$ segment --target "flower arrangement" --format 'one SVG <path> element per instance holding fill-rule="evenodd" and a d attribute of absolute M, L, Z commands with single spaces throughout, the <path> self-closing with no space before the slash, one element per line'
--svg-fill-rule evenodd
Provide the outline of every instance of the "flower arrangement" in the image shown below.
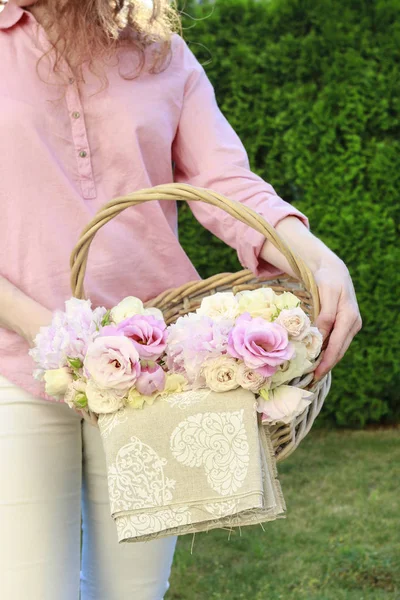
<path fill-rule="evenodd" d="M 202 388 L 220 392 L 241 388 L 252 391 L 258 398 L 258 408 L 264 422 L 288 422 L 311 402 L 312 393 L 289 385 L 292 380 L 311 371 L 322 347 L 322 335 L 301 308 L 299 299 L 288 291 L 277 295 L 270 287 L 250 291 L 217 293 L 204 299 L 197 311 L 181 317 L 168 328 L 161 312 L 155 308 L 146 309 L 138 298 L 128 297 L 108 312 L 103 306 L 93 310 L 90 302 L 73 298 L 67 301 L 65 312 L 57 311 L 50 326 L 41 329 L 35 340 L 35 346 L 30 353 L 37 366 L 33 376 L 44 381 L 47 394 L 59 400 L 63 399 L 70 407 L 99 414 L 115 412 L 127 405 L 137 409 L 175 393 Z"/>

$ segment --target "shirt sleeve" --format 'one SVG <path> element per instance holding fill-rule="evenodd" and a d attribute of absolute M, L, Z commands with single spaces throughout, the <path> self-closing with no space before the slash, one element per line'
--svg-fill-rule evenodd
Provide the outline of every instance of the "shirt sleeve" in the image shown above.
<path fill-rule="evenodd" d="M 271 185 L 251 171 L 246 151 L 239 138 L 218 107 L 213 87 L 203 68 L 183 40 L 179 38 L 175 48 L 180 60 L 186 79 L 185 91 L 178 129 L 173 145 L 173 159 L 175 163 L 175 181 L 212 190 L 253 209 L 274 227 L 287 216 L 296 216 L 309 228 L 308 218 L 278 196 Z M 220 209 L 200 202 L 189 202 L 189 206 L 197 220 L 206 228 L 230 246 L 236 249 L 240 263 L 258 276 L 274 276 L 283 272 L 262 260 L 260 254 L 265 238 L 262 234 L 235 219 Z"/>

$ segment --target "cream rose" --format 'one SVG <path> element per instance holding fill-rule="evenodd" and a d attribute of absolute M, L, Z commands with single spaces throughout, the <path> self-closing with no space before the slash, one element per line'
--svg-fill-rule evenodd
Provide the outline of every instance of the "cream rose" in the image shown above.
<path fill-rule="evenodd" d="M 323 337 L 319 330 L 315 327 L 311 327 L 308 333 L 302 340 L 302 342 L 305 346 L 307 350 L 308 359 L 313 360 L 317 358 L 321 351 L 323 341 Z"/>
<path fill-rule="evenodd" d="M 238 304 L 233 292 L 220 292 L 204 298 L 202 299 L 201 306 L 197 309 L 196 313 L 201 316 L 207 316 L 213 319 L 234 319 L 239 315 Z"/>
<path fill-rule="evenodd" d="M 272 321 L 277 311 L 275 302 L 276 296 L 274 292 L 271 288 L 261 288 L 253 291 L 244 291 L 237 294 L 238 305 L 240 314 L 248 312 L 251 317 L 260 317 L 268 321 Z"/>
<path fill-rule="evenodd" d="M 202 374 L 204 375 L 207 387 L 216 392 L 224 392 L 238 388 L 239 386 L 236 379 L 238 364 L 236 360 L 228 356 L 222 355 L 215 359 L 206 362 L 202 369 Z"/>
<path fill-rule="evenodd" d="M 124 406 L 126 393 L 125 391 L 118 390 L 111 388 L 104 389 L 97 386 L 93 380 L 89 380 L 86 387 L 86 394 L 88 402 L 88 406 L 90 410 L 97 414 L 104 414 L 116 412 Z"/>
<path fill-rule="evenodd" d="M 295 353 L 294 358 L 280 365 L 271 379 L 271 386 L 274 388 L 290 381 L 297 377 L 301 376 L 312 367 L 312 363 L 308 359 L 308 354 L 307 349 L 303 343 L 299 342 L 292 342 L 295 349 Z"/>
<path fill-rule="evenodd" d="M 48 395 L 58 399 L 62 398 L 65 394 L 69 385 L 73 380 L 73 376 L 71 370 L 65 367 L 59 369 L 47 370 L 44 374 L 45 390 Z"/>
<path fill-rule="evenodd" d="M 129 317 L 139 314 L 144 315 L 152 315 L 156 318 L 163 321 L 164 319 L 161 311 L 156 308 L 145 308 L 142 301 L 138 298 L 131 296 L 124 298 L 116 307 L 114 307 L 111 311 L 110 315 L 113 322 L 117 324 Z"/>
<path fill-rule="evenodd" d="M 280 294 L 277 294 L 275 300 L 275 304 L 280 310 L 296 308 L 300 306 L 301 302 L 295 295 L 290 292 L 284 292 Z"/>
<path fill-rule="evenodd" d="M 236 381 L 241 388 L 247 389 L 256 394 L 261 388 L 268 388 L 270 382 L 269 379 L 263 376 L 256 371 L 246 366 L 245 363 L 242 362 L 238 364 L 236 374 Z"/>
<path fill-rule="evenodd" d="M 310 329 L 311 323 L 309 318 L 301 308 L 297 307 L 298 308 L 286 309 L 282 310 L 275 322 L 283 326 L 286 330 L 290 339 L 295 341 L 300 340 L 307 335 Z"/>

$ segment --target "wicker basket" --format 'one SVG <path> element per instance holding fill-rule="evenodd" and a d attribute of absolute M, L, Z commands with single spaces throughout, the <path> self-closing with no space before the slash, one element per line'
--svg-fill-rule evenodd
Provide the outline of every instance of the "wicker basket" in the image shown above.
<path fill-rule="evenodd" d="M 235 293 L 244 290 L 252 290 L 262 287 L 272 287 L 276 292 L 291 291 L 300 299 L 303 310 L 310 316 L 311 320 L 315 322 L 320 310 L 319 294 L 315 281 L 311 272 L 301 259 L 295 256 L 273 228 L 257 213 L 244 205 L 230 200 L 214 192 L 182 184 L 168 184 L 140 191 L 112 200 L 101 209 L 85 229 L 71 256 L 71 282 L 72 294 L 78 298 L 84 298 L 85 294 L 83 285 L 90 245 L 97 231 L 125 209 L 145 202 L 166 200 L 173 201 L 202 201 L 220 208 L 232 216 L 261 233 L 268 239 L 283 253 L 298 279 L 293 279 L 287 276 L 271 279 L 258 279 L 247 269 L 234 274 L 219 274 L 204 280 L 189 282 L 178 288 L 169 289 L 145 304 L 161 309 L 168 324 L 174 322 L 179 317 L 198 308 L 203 297 L 218 292 L 231 290 Z M 287 425 L 269 426 L 277 461 L 281 461 L 291 454 L 310 430 L 321 409 L 331 383 L 331 373 L 327 374 L 322 380 L 315 382 L 312 371 L 291 383 L 313 393 L 312 402 L 295 421 Z M 312 366 L 314 371 L 319 361 Z"/>

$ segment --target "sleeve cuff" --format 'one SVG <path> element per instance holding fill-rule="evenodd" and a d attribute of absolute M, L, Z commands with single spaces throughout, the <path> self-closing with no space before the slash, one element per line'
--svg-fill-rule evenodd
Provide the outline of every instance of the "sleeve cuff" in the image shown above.
<path fill-rule="evenodd" d="M 257 277 L 264 278 L 276 277 L 285 273 L 261 258 L 260 254 L 266 240 L 266 238 L 260 233 L 248 226 L 245 226 L 245 231 L 238 241 L 237 250 L 238 257 L 240 262 L 243 267 L 252 271 Z M 274 202 L 275 206 L 271 206 L 270 201 L 265 209 L 258 209 L 257 213 L 261 216 L 271 225 L 275 228 L 279 222 L 287 217 L 292 216 L 297 217 L 309 229 L 310 225 L 307 217 L 287 202 L 278 197 Z"/>

